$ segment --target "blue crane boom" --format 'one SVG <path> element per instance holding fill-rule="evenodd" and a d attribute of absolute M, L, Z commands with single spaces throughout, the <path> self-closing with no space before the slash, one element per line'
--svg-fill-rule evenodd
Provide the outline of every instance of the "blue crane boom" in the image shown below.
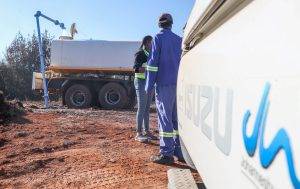
<path fill-rule="evenodd" d="M 41 70 L 43 82 L 43 86 L 44 100 L 45 108 L 49 108 L 49 97 L 46 80 L 45 75 L 45 57 L 43 51 L 42 45 L 42 41 L 40 29 L 40 23 L 39 18 L 42 17 L 49 21 L 54 23 L 54 24 L 59 26 L 61 29 L 65 29 L 65 28 L 64 24 L 45 15 L 40 12 L 42 11 L 37 11 L 35 15 L 34 15 L 36 19 L 38 36 L 39 55 L 40 58 Z"/>

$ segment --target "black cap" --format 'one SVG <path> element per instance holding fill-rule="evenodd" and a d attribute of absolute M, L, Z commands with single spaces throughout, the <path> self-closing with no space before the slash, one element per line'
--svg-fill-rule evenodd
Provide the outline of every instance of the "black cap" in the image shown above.
<path fill-rule="evenodd" d="M 172 15 L 167 13 L 163 13 L 159 18 L 159 26 L 161 27 L 166 24 L 169 25 L 167 24 L 171 25 L 173 24 L 173 20 Z"/>

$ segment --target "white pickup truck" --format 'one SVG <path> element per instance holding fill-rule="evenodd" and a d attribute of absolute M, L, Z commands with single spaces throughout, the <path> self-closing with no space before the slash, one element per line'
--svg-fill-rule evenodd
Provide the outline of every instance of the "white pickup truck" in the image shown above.
<path fill-rule="evenodd" d="M 185 52 L 182 58 L 178 82 L 177 96 L 179 123 L 179 129 L 185 156 L 187 162 L 199 171 L 207 188 L 212 189 L 226 188 L 230 189 L 263 188 L 277 188 L 281 189 L 300 188 L 300 130 L 300 13 L 300 0 L 197 0 L 185 30 L 183 47 Z"/>
<path fill-rule="evenodd" d="M 74 40 L 54 40 L 51 45 L 51 60 L 46 73 L 48 90 L 52 93 L 60 93 L 64 104 L 71 108 L 86 108 L 94 105 L 98 105 L 104 108 L 113 109 L 129 108 L 135 105 L 135 92 L 133 84 L 134 74 L 133 70 L 134 56 L 140 46 L 140 42 L 132 41 L 111 41 L 89 40 L 82 41 Z M 33 81 L 32 86 L 33 90 L 42 90 L 42 78 L 40 73 L 33 73 Z"/>

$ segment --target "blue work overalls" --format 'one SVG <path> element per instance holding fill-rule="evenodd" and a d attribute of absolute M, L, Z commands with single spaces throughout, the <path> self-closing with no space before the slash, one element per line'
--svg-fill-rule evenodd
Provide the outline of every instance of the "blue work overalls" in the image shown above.
<path fill-rule="evenodd" d="M 160 141 L 160 154 L 167 156 L 174 156 L 182 157 L 179 140 L 178 129 L 177 115 L 176 98 L 176 92 L 177 78 L 181 55 L 181 47 L 182 39 L 171 31 L 170 29 L 164 29 L 154 37 L 152 45 L 152 51 L 149 60 L 147 64 L 147 69 L 146 84 L 145 89 L 149 94 L 155 86 L 156 107 L 157 105 L 159 123 Z"/>

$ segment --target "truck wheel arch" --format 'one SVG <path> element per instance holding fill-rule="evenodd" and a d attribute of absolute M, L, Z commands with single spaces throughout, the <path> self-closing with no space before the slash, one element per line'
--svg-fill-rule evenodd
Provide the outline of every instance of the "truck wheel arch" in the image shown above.
<path fill-rule="evenodd" d="M 184 143 L 181 137 L 179 137 L 180 143 L 182 154 L 188 166 L 196 170 L 196 168 L 192 160 L 192 159 L 189 154 L 187 149 L 186 148 Z"/>

